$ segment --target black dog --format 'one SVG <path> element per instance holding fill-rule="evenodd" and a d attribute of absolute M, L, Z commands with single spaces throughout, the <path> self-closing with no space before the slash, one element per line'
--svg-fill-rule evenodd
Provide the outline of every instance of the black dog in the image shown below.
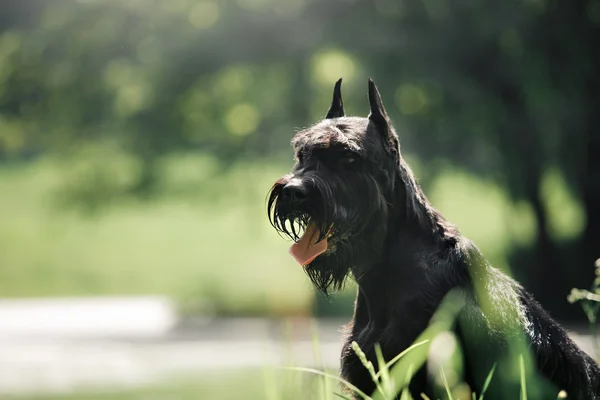
<path fill-rule="evenodd" d="M 340 288 L 350 272 L 359 284 L 353 319 L 342 355 L 342 376 L 364 392 L 371 393 L 376 386 L 350 346 L 355 340 L 376 366 L 375 345 L 379 342 L 385 359 L 389 360 L 408 347 L 428 325 L 432 316 L 446 295 L 453 290 L 461 292 L 466 299 L 453 328 L 464 351 L 464 380 L 474 392 L 480 392 L 487 374 L 496 362 L 498 367 L 485 398 L 519 399 L 520 383 L 510 379 L 517 368 L 510 358 L 509 344 L 512 337 L 520 337 L 530 350 L 535 370 L 550 383 L 550 390 L 528 383 L 528 398 L 555 398 L 560 390 L 566 390 L 569 399 L 600 399 L 600 367 L 574 344 L 567 334 L 520 285 L 487 263 L 475 245 L 463 236 L 430 205 L 400 153 L 398 137 L 388 117 L 375 84 L 369 79 L 369 118 L 345 117 L 340 89 L 341 79 L 335 85 L 333 101 L 325 120 L 296 134 L 292 141 L 297 161 L 292 173 L 279 179 L 272 188 L 268 202 L 269 218 L 274 228 L 296 241 L 290 251 L 321 291 Z M 422 394 L 437 395 L 433 379 L 424 365 L 411 381 L 410 390 L 416 399 Z"/>

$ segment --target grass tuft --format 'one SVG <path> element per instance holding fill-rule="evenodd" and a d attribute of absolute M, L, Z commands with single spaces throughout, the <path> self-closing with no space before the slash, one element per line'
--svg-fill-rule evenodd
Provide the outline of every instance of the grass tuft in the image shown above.
<path fill-rule="evenodd" d="M 480 395 L 479 400 L 483 400 L 484 398 L 485 393 L 487 390 L 492 380 L 497 364 L 498 363 L 495 363 L 488 374 L 484 383 L 481 394 Z M 473 392 L 473 400 L 475 400 L 475 395 Z"/>

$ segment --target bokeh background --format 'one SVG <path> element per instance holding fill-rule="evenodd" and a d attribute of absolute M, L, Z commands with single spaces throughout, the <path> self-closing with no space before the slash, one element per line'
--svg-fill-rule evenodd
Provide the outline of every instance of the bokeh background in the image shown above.
<path fill-rule="evenodd" d="M 593 277 L 593 262 L 600 256 L 600 31 L 600 0 L 507 0 L 495 2 L 432 0 L 2 0 L 0 11 L 0 291 L 5 349 L 14 349 L 11 357 L 0 355 L 0 366 L 17 378 L 0 380 L 0 389 L 8 396 L 42 396 L 31 392 L 50 391 L 58 398 L 83 398 L 78 380 L 68 375 L 86 369 L 104 391 L 102 374 L 111 369 L 118 378 L 138 373 L 136 365 L 165 365 L 164 358 L 127 359 L 128 370 L 94 363 L 118 344 L 140 342 L 126 332 L 148 326 L 143 343 L 201 343 L 211 338 L 204 348 L 177 348 L 184 360 L 206 360 L 186 383 L 109 394 L 107 398 L 237 398 L 277 398 L 283 396 L 276 375 L 222 371 L 245 364 L 239 359 L 264 360 L 245 353 L 249 340 L 286 337 L 307 343 L 320 329 L 336 349 L 339 325 L 351 315 L 354 285 L 328 299 L 318 296 L 287 252 L 288 243 L 269 226 L 264 201 L 271 184 L 293 166 L 289 142 L 295 131 L 324 118 L 335 81 L 342 76 L 346 113 L 367 116 L 367 77 L 375 78 L 399 134 L 403 152 L 432 203 L 480 247 L 488 259 L 520 280 L 561 321 L 576 325 L 585 319 L 581 310 L 565 301 L 571 287 L 588 287 Z M 41 327 L 45 319 L 55 335 L 45 353 L 25 341 L 24 337 L 49 338 Z M 110 341 L 89 344 L 97 353 L 67 347 L 100 335 L 104 326 Z M 146 383 L 162 385 L 161 373 L 145 371 Z M 85 358 L 63 370 L 59 365 L 78 355 Z M 95 299 L 86 309 L 77 299 Z M 284 348 L 258 354 L 285 354 Z M 298 353 L 314 351 L 305 345 Z"/>

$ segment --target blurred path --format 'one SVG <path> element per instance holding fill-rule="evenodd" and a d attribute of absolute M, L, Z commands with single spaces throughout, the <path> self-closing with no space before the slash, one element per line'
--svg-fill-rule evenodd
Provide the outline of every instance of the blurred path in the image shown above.
<path fill-rule="evenodd" d="M 167 299 L 159 297 L 126 298 L 115 298 L 24 300 L 0 300 L 0 394 L 43 392 L 68 392 L 80 388 L 102 388 L 118 386 L 136 386 L 159 382 L 163 379 L 208 369 L 257 367 L 268 365 L 316 366 L 311 335 L 313 329 L 311 320 L 303 319 L 281 321 L 265 319 L 220 319 L 200 318 L 182 323 L 178 321 L 173 306 Z M 337 369 L 341 346 L 339 329 L 342 321 L 319 321 L 318 326 L 320 351 L 325 365 Z"/>
<path fill-rule="evenodd" d="M 102 388 L 118 386 L 136 386 L 159 382 L 163 379 L 210 369 L 256 367 L 267 365 L 318 366 L 314 357 L 312 332 L 316 330 L 319 340 L 319 347 L 324 366 L 337 369 L 341 347 L 341 320 L 322 320 L 315 322 L 308 319 L 291 319 L 284 321 L 264 319 L 197 319 L 180 323 L 169 300 L 159 297 L 125 298 L 37 300 L 0 300 L 0 394 L 42 392 L 67 392 L 81 388 Z M 590 336 L 574 334 L 574 338 L 587 351 L 592 351 Z"/>

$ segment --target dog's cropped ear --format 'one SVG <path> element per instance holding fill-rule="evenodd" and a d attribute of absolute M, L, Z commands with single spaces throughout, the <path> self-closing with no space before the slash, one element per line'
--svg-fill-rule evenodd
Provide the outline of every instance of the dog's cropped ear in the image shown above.
<path fill-rule="evenodd" d="M 370 110 L 369 119 L 378 125 L 382 129 L 386 129 L 387 131 L 389 120 L 379 92 L 376 85 L 370 77 L 368 82 L 369 90 L 368 94 L 369 96 Z"/>
<path fill-rule="evenodd" d="M 334 89 L 333 98 L 331 106 L 326 116 L 326 119 L 330 119 L 335 118 L 344 117 L 345 115 L 341 93 L 342 77 L 336 83 Z"/>

